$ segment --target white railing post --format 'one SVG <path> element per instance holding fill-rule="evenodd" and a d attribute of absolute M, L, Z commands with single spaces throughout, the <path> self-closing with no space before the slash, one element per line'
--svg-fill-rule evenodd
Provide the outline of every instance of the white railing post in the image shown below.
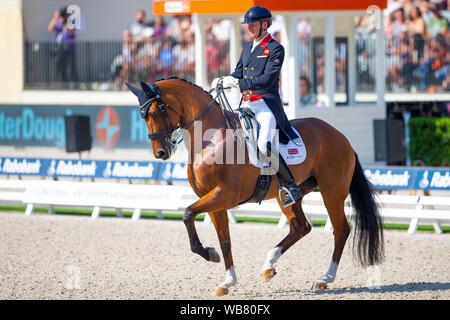
<path fill-rule="evenodd" d="M 93 219 L 97 219 L 100 215 L 100 208 L 99 206 L 95 206 L 93 209 L 92 213 L 91 214 L 91 218 Z"/>
<path fill-rule="evenodd" d="M 208 225 L 212 223 L 212 221 L 208 213 L 205 213 L 204 219 L 203 222 L 205 225 Z"/>
<path fill-rule="evenodd" d="M 34 205 L 30 203 L 28 204 L 27 205 L 25 213 L 26 216 L 31 216 L 31 215 L 33 211 Z"/>
<path fill-rule="evenodd" d="M 329 232 L 331 232 L 333 229 L 331 221 L 332 220 L 328 217 L 326 221 L 325 228 L 324 226 L 324 231 Z"/>
<path fill-rule="evenodd" d="M 141 209 L 137 208 L 136 207 L 133 211 L 132 217 L 132 221 L 138 221 L 140 219 L 141 215 Z"/>
<path fill-rule="evenodd" d="M 418 227 L 419 221 L 419 219 L 418 218 L 414 218 L 412 219 L 411 219 L 407 233 L 410 234 L 414 234 Z"/>
<path fill-rule="evenodd" d="M 228 216 L 229 222 L 233 224 L 237 224 L 237 222 L 234 212 L 230 210 L 227 210 L 227 214 Z"/>

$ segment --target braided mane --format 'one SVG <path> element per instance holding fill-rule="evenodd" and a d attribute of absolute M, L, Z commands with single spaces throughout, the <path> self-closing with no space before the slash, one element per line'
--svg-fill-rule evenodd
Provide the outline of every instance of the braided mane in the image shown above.
<path fill-rule="evenodd" d="M 167 78 L 162 78 L 155 81 L 155 83 L 162 81 L 169 80 L 180 80 L 185 82 L 199 89 L 205 93 L 212 99 L 214 99 L 214 97 L 209 92 L 205 90 L 200 86 L 188 80 L 181 78 L 175 77 L 177 76 L 173 76 L 166 79 Z"/>

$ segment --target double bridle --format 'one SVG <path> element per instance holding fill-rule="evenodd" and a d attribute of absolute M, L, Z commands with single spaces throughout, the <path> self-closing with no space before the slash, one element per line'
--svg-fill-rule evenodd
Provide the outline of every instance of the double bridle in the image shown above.
<path fill-rule="evenodd" d="M 140 106 L 140 112 L 141 118 L 146 119 L 150 107 L 152 102 L 156 101 L 158 105 L 158 109 L 160 116 L 165 123 L 165 130 L 148 134 L 148 138 L 151 140 L 158 139 L 162 139 L 173 145 L 179 143 L 178 139 L 172 137 L 174 132 L 179 129 L 186 129 L 190 127 L 195 121 L 200 120 L 204 117 L 214 103 L 215 99 L 212 99 L 211 101 L 204 110 L 187 124 L 183 124 L 180 122 L 176 128 L 173 128 L 168 115 L 167 110 L 170 110 L 176 114 L 181 118 L 181 114 L 176 110 L 164 101 L 161 97 L 160 91 L 158 86 L 154 83 L 148 85 L 150 91 L 144 90 L 149 100 L 148 100 Z M 213 91 L 212 89 L 209 93 Z"/>

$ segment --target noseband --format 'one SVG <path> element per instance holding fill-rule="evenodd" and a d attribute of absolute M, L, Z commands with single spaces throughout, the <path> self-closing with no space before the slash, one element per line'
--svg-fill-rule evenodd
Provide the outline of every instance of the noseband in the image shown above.
<path fill-rule="evenodd" d="M 147 137 L 151 140 L 158 139 L 163 139 L 168 142 L 172 144 L 177 143 L 177 141 L 173 141 L 172 138 L 173 132 L 178 129 L 186 129 L 190 127 L 194 122 L 201 119 L 209 110 L 213 104 L 215 100 L 213 98 L 206 108 L 197 116 L 187 124 L 183 125 L 180 121 L 177 128 L 171 128 L 171 124 L 167 112 L 168 108 L 178 115 L 181 120 L 181 115 L 173 108 L 168 104 L 162 100 L 159 87 L 154 83 L 148 85 L 151 91 L 145 90 L 146 95 L 150 99 L 140 106 L 140 116 L 145 120 L 149 111 L 152 102 L 156 101 L 158 105 L 159 114 L 165 123 L 165 129 L 161 131 L 153 133 L 149 133 Z"/>

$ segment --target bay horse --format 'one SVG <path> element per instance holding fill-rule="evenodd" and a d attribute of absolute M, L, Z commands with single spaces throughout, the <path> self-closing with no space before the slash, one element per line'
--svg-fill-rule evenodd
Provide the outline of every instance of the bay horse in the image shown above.
<path fill-rule="evenodd" d="M 183 220 L 189 237 L 191 250 L 208 261 L 220 263 L 220 257 L 215 249 L 203 246 L 197 234 L 194 219 L 199 213 L 208 213 L 216 230 L 225 264 L 226 274 L 224 282 L 211 291 L 214 296 L 225 296 L 237 282 L 232 253 L 227 211 L 250 198 L 254 192 L 260 169 L 247 162 L 243 164 L 216 163 L 210 160 L 217 154 L 224 151 L 226 143 L 235 138 L 226 134 L 227 125 L 222 109 L 212 96 L 200 87 L 182 79 L 168 78 L 149 84 L 141 81 L 141 90 L 127 83 L 128 88 L 139 98 L 141 116 L 146 122 L 154 156 L 159 159 L 166 160 L 172 155 L 174 146 L 171 137 L 176 128 L 182 128 L 188 135 L 184 140 L 189 158 L 187 171 L 189 182 L 199 199 L 185 209 Z M 381 263 L 384 257 L 382 221 L 374 199 L 375 195 L 370 183 L 365 176 L 357 155 L 344 135 L 324 121 L 314 118 L 304 118 L 290 121 L 300 134 L 307 150 L 307 157 L 303 163 L 289 167 L 302 191 L 302 197 L 292 206 L 283 209 L 278 192 L 278 186 L 273 180 L 265 199 L 277 198 L 282 213 L 286 216 L 289 226 L 289 233 L 268 253 L 260 275 L 262 281 L 268 281 L 276 275 L 275 264 L 282 254 L 311 231 L 311 226 L 304 214 L 301 204 L 303 196 L 318 186 L 333 227 L 334 241 L 334 249 L 328 269 L 312 286 L 316 289 L 326 289 L 328 284 L 334 281 L 343 250 L 351 230 L 344 212 L 344 202 L 350 192 L 354 213 L 354 237 L 353 248 L 361 266 L 367 266 Z M 194 130 L 201 130 L 200 137 L 204 137 L 205 131 L 214 129 L 221 134 L 201 141 L 196 141 Z M 200 147 L 196 149 L 196 142 Z"/>

